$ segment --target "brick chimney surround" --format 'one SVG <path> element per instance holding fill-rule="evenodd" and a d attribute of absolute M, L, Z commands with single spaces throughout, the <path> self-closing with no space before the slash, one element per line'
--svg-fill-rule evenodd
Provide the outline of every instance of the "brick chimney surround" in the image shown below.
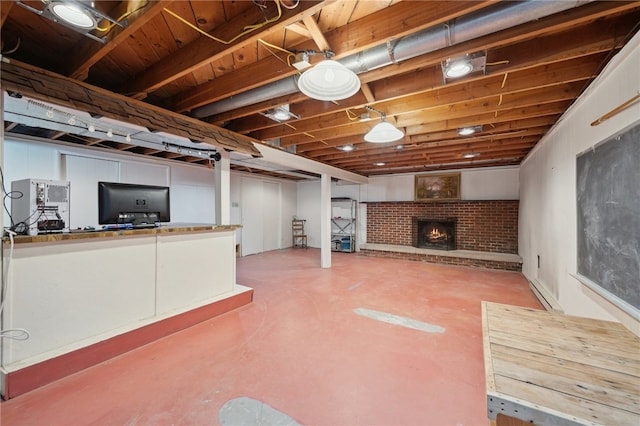
<path fill-rule="evenodd" d="M 360 245 L 360 254 L 372 256 L 397 258 L 411 260 L 517 271 L 521 271 L 522 262 L 518 252 L 518 200 L 479 200 L 473 201 L 428 202 L 367 202 L 367 228 L 366 243 Z M 456 250 L 445 251 L 419 248 L 415 247 L 415 220 L 437 220 L 446 221 L 454 219 L 456 223 L 455 233 L 456 243 Z"/>

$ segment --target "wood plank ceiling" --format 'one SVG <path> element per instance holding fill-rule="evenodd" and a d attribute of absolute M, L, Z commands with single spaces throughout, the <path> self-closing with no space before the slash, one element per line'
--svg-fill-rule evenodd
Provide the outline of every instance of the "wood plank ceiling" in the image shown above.
<path fill-rule="evenodd" d="M 61 25 L 33 11 L 43 10 L 47 1 L 0 2 L 3 86 L 26 96 L 123 120 L 129 114 L 133 123 L 150 127 L 149 116 L 172 117 L 180 126 L 162 127 L 159 129 L 193 138 L 195 131 L 204 142 L 231 150 L 255 154 L 250 146 L 253 140 L 362 175 L 518 165 L 610 60 L 638 30 L 640 3 L 624 1 L 562 2 L 562 10 L 551 9 L 530 17 L 522 12 L 512 13 L 513 22 L 482 22 L 496 10 L 529 5 L 530 2 L 479 1 L 326 0 L 326 1 L 275 0 L 227 1 L 94 1 L 95 9 L 121 23 L 122 27 L 105 20 L 88 36 Z M 357 71 L 362 90 L 343 101 L 316 101 L 295 90 L 279 90 L 277 84 L 297 77 L 301 72 L 291 65 L 294 52 L 331 50 L 344 63 L 362 62 Z M 124 143 L 95 135 L 36 128 L 18 122 L 5 121 L 5 132 L 30 133 L 76 144 L 114 149 L 206 165 L 210 160 L 137 144 L 135 138 Z M 50 84 L 27 84 L 28 70 L 59 78 L 59 83 L 97 91 L 113 102 L 144 111 L 137 120 L 129 113 L 116 115 L 101 103 L 88 106 L 60 92 L 46 91 Z M 470 54 L 485 56 L 485 68 L 458 79 L 444 79 L 441 64 L 449 58 Z M 386 119 L 404 132 L 405 136 L 394 143 L 372 144 L 362 138 L 381 119 L 376 111 L 384 112 Z M 366 63 L 373 51 L 387 51 L 388 59 L 383 65 L 367 71 Z M 293 115 L 287 122 L 270 119 L 269 112 L 286 104 Z M 414 39 L 415 53 L 398 58 L 396 48 Z M 301 180 L 300 175 L 287 175 L 241 165 L 234 168 Z M 466 21 L 471 28 L 483 26 L 482 33 L 466 36 L 460 29 Z M 458 129 L 469 126 L 481 126 L 481 130 L 470 136 L 459 136 Z M 310 54 L 309 59 L 313 65 L 324 59 L 322 54 Z M 9 84 L 8 70 L 16 72 L 13 83 Z M 347 153 L 337 148 L 351 145 L 355 148 Z M 41 86 L 41 89 L 30 91 L 27 86 Z M 369 112 L 369 120 L 361 120 Z"/>

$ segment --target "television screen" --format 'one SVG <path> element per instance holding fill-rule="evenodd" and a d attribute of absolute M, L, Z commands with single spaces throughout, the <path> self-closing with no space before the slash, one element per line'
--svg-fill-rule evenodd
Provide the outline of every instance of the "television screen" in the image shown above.
<path fill-rule="evenodd" d="M 170 222 L 170 198 L 169 187 L 109 182 L 98 182 L 98 220 L 101 225 L 130 225 L 134 227 L 152 227 L 162 222 Z"/>

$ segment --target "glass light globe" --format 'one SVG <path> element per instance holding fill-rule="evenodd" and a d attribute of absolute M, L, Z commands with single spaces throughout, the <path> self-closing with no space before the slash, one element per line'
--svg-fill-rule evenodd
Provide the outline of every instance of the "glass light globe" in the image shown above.
<path fill-rule="evenodd" d="M 364 137 L 365 141 L 372 143 L 384 143 L 396 141 L 400 139 L 404 136 L 404 133 L 390 123 L 385 121 L 382 121 L 372 128 Z"/>
<path fill-rule="evenodd" d="M 332 60 L 325 60 L 305 72 L 299 77 L 298 86 L 301 92 L 313 99 L 329 101 L 345 99 L 352 96 L 360 90 L 361 83 L 357 75 L 339 62 Z"/>

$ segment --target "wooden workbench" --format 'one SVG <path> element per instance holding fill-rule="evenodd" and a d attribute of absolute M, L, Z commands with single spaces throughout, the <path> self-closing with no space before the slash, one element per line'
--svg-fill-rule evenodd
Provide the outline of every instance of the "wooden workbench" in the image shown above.
<path fill-rule="evenodd" d="M 495 420 L 500 413 L 497 425 L 505 416 L 540 425 L 640 425 L 640 338 L 619 323 L 572 316 L 482 301 L 485 372 L 486 376 L 488 417 Z"/>

